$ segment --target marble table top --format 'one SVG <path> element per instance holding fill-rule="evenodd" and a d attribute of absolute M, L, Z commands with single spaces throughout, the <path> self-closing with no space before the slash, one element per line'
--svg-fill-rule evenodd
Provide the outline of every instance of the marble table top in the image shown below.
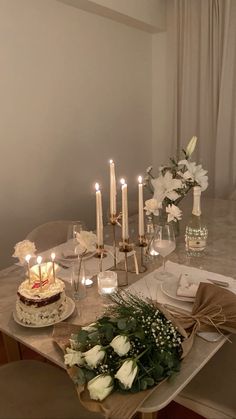
<path fill-rule="evenodd" d="M 202 202 L 202 210 L 208 226 L 209 232 L 208 244 L 204 256 L 197 258 L 187 257 L 185 249 L 184 233 L 187 218 L 191 215 L 191 203 L 187 199 L 183 206 L 184 218 L 180 224 L 180 234 L 177 240 L 176 250 L 170 255 L 169 259 L 174 262 L 221 274 L 236 279 L 236 202 L 223 200 L 207 199 Z M 14 265 L 0 272 L 0 330 L 62 367 L 63 367 L 63 355 L 52 339 L 52 326 L 41 328 L 26 328 L 14 322 L 12 314 L 15 306 L 17 288 L 24 278 L 24 271 L 22 267 Z M 169 403 L 205 364 L 223 344 L 225 340 L 221 338 L 216 342 L 208 342 L 196 336 L 194 345 L 189 355 L 183 360 L 181 370 L 171 381 L 162 383 L 144 403 L 140 411 L 149 412 L 161 409 Z M 87 289 L 87 297 L 78 304 L 73 314 L 65 321 L 76 324 L 85 324 L 91 322 L 104 311 L 103 301 L 97 292 L 96 280 L 94 286 Z M 129 285 L 133 284 L 146 274 L 129 274 Z M 158 257 L 156 261 L 148 266 L 149 271 L 161 265 L 161 258 Z M 106 227 L 105 239 L 111 242 L 111 227 Z M 69 296 L 71 291 L 68 281 L 65 287 Z M 133 235 L 136 231 L 135 222 L 133 222 Z M 119 275 L 124 275 L 120 271 Z"/>

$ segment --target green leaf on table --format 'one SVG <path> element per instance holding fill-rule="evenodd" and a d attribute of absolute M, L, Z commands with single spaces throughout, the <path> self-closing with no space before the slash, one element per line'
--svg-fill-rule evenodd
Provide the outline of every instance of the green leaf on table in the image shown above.
<path fill-rule="evenodd" d="M 117 323 L 118 328 L 121 330 L 125 330 L 127 325 L 126 320 L 127 319 L 122 318 L 124 319 L 119 319 Z"/>

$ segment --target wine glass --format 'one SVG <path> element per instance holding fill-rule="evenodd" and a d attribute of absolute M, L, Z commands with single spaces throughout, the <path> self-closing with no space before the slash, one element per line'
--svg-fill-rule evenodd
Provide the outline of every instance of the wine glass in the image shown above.
<path fill-rule="evenodd" d="M 162 266 L 163 266 L 162 272 L 157 272 L 158 279 L 162 279 L 162 280 L 166 277 L 172 276 L 172 274 L 168 273 L 165 268 L 166 256 L 167 256 L 174 251 L 176 247 L 175 236 L 174 231 L 172 225 L 168 224 L 163 224 L 165 225 L 159 225 L 155 226 L 154 234 L 150 244 L 150 249 L 153 253 L 154 254 L 159 254 L 163 257 L 163 262 Z"/>
<path fill-rule="evenodd" d="M 67 234 L 67 245 L 66 247 L 68 255 L 68 258 L 74 258 L 78 257 L 77 249 L 78 243 L 76 239 L 76 234 L 86 229 L 84 222 L 80 221 L 75 221 L 70 224 L 69 223 Z"/>

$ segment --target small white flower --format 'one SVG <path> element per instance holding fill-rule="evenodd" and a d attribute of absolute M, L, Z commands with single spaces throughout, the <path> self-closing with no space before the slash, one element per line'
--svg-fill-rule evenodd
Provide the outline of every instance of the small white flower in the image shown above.
<path fill-rule="evenodd" d="M 181 196 L 176 192 L 176 190 L 181 188 L 182 186 L 182 181 L 179 179 L 175 179 L 170 171 L 167 171 L 163 177 L 162 173 L 158 178 L 154 179 L 152 179 L 152 184 L 154 188 L 154 193 L 153 198 L 156 199 L 161 204 L 165 197 L 169 198 L 173 202 Z"/>
<path fill-rule="evenodd" d="M 146 214 L 149 215 L 153 214 L 157 216 L 159 215 L 159 207 L 158 202 L 157 200 L 152 198 L 152 199 L 147 200 L 145 201 L 145 205 L 144 210 L 146 210 Z"/>
<path fill-rule="evenodd" d="M 182 160 L 178 162 L 178 165 L 185 165 L 187 169 L 182 175 L 183 175 L 184 179 L 194 182 L 194 181 L 200 186 L 201 186 L 202 191 L 206 190 L 208 186 L 208 180 L 207 171 L 202 168 L 202 165 L 198 165 L 197 166 L 195 162 L 190 162 L 187 160 Z"/>
<path fill-rule="evenodd" d="M 36 248 L 34 243 L 28 240 L 24 240 L 22 241 L 17 243 L 14 248 L 15 251 L 13 255 L 11 256 L 18 258 L 21 264 L 25 262 L 25 257 L 28 255 L 35 256 Z"/>
<path fill-rule="evenodd" d="M 65 364 L 71 367 L 74 365 L 77 365 L 82 366 L 84 363 L 84 359 L 81 352 L 79 351 L 74 350 L 70 348 L 67 348 L 66 351 L 67 352 L 64 356 L 64 358 Z"/>
<path fill-rule="evenodd" d="M 187 159 L 191 156 L 194 151 L 194 150 L 196 146 L 197 141 L 197 137 L 195 136 L 193 136 L 189 142 L 186 148 L 186 155 Z"/>
<path fill-rule="evenodd" d="M 91 323 L 91 324 L 87 326 L 83 326 L 81 329 L 86 331 L 90 333 L 91 332 L 93 332 L 97 330 L 96 323 Z"/>
<path fill-rule="evenodd" d="M 126 355 L 129 351 L 131 349 L 131 345 L 129 340 L 126 336 L 118 335 L 110 342 L 110 345 L 116 353 L 120 356 Z"/>
<path fill-rule="evenodd" d="M 130 389 L 137 374 L 138 370 L 137 364 L 136 363 L 133 359 L 129 359 L 124 362 L 115 375 L 115 379 L 116 378 L 123 384 L 126 389 Z"/>
<path fill-rule="evenodd" d="M 102 374 L 95 377 L 91 380 L 88 382 L 87 387 L 90 394 L 90 398 L 94 400 L 98 400 L 101 401 L 104 399 L 112 392 L 113 388 L 113 380 L 111 376 L 109 375 Z"/>
<path fill-rule="evenodd" d="M 105 355 L 105 351 L 102 347 L 101 345 L 95 345 L 95 346 L 86 352 L 83 353 L 84 359 L 85 357 L 86 362 L 89 366 L 93 368 L 97 366 L 103 359 Z"/>
<path fill-rule="evenodd" d="M 168 205 L 166 208 L 166 211 L 168 214 L 167 222 L 181 220 L 182 218 L 182 212 L 178 207 L 173 204 L 172 205 Z"/>
<path fill-rule="evenodd" d="M 92 232 L 91 232 L 83 230 L 80 232 L 76 233 L 76 238 L 79 244 L 78 249 L 79 253 L 81 253 L 86 252 L 84 251 L 92 252 L 96 250 L 97 236 Z"/>

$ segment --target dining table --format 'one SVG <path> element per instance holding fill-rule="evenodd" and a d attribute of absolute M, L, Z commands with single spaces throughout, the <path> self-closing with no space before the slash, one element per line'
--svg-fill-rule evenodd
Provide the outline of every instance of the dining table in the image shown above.
<path fill-rule="evenodd" d="M 191 199 L 183 200 L 181 207 L 183 211 L 183 218 L 180 222 L 180 229 L 179 234 L 176 238 L 176 249 L 168 256 L 167 271 L 169 266 L 173 271 L 178 265 L 178 271 L 192 269 L 209 277 L 222 278 L 230 283 L 230 288 L 236 294 L 236 201 L 207 198 L 202 198 L 202 212 L 208 228 L 207 246 L 203 254 L 199 257 L 193 257 L 188 255 L 185 248 L 185 228 L 191 213 Z M 21 359 L 20 344 L 25 345 L 60 367 L 65 369 L 63 354 L 52 338 L 53 326 L 43 327 L 25 327 L 15 321 L 13 317 L 17 290 L 20 284 L 25 278 L 25 268 L 16 263 L 0 272 L 0 327 L 9 361 Z M 168 405 L 207 363 L 222 346 L 226 340 L 225 336 L 218 333 L 208 334 L 195 336 L 193 347 L 188 355 L 182 360 L 180 372 L 174 375 L 170 380 L 166 380 L 156 387 L 152 393 L 143 403 L 139 409 L 144 419 L 153 418 L 153 414 Z M 160 267 L 162 262 L 160 256 L 150 258 L 144 257 L 145 267 L 141 267 L 139 275 L 133 268 L 133 259 L 132 254 L 128 259 L 128 265 L 131 272 L 128 272 L 128 286 L 132 290 L 140 290 L 145 293 L 145 289 L 154 294 L 159 302 L 185 308 L 191 311 L 191 303 L 176 300 L 162 291 L 161 282 L 153 280 L 153 272 Z M 85 261 L 85 267 L 93 278 L 93 285 L 87 288 L 87 293 L 86 297 L 75 302 L 75 309 L 65 322 L 81 325 L 90 324 L 104 312 L 104 298 L 98 294 L 96 275 L 99 269 L 99 261 L 93 257 Z M 105 248 L 107 248 L 107 258 L 104 258 L 104 269 L 113 269 L 113 242 L 112 225 L 107 225 L 104 229 Z M 140 256 L 143 249 L 137 245 L 138 239 L 137 217 L 133 216 L 130 220 L 130 230 L 139 264 Z M 72 293 L 70 281 L 71 269 L 69 265 L 58 270 L 58 276 L 65 281 L 66 293 L 72 297 Z M 124 255 L 117 250 L 120 261 L 117 267 L 118 280 L 120 285 L 124 285 Z M 53 249 L 58 256 L 63 244 Z M 116 227 L 118 234 L 120 227 Z M 153 292 L 149 290 L 154 286 Z"/>

